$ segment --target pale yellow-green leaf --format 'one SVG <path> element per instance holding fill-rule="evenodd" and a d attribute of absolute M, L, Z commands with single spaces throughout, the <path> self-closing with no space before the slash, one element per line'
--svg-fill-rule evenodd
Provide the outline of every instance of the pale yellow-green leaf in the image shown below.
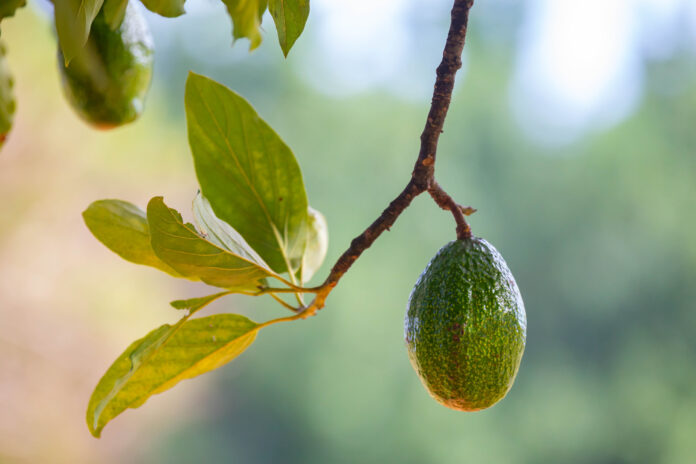
<path fill-rule="evenodd" d="M 54 15 L 59 44 L 66 66 L 79 52 L 84 47 L 90 32 L 92 23 L 102 6 L 104 0 L 54 0 Z"/>
<path fill-rule="evenodd" d="M 263 14 L 267 6 L 267 0 L 222 0 L 226 7 L 233 24 L 233 38 L 236 40 L 242 38 L 247 38 L 250 42 L 250 50 L 257 48 L 260 44 L 262 40 L 260 29 Z"/>
<path fill-rule="evenodd" d="M 221 292 L 203 297 L 199 297 L 182 300 L 177 300 L 170 302 L 170 305 L 176 309 L 181 310 L 188 310 L 190 315 L 198 311 L 212 302 L 222 297 L 230 294 L 231 292 L 227 291 L 225 292 Z"/>
<path fill-rule="evenodd" d="M 270 267 L 265 262 L 234 228 L 227 223 L 219 219 L 215 214 L 208 200 L 199 192 L 196 197 L 193 203 L 193 208 L 194 220 L 198 228 L 206 239 L 218 246 L 257 264 L 271 272 Z"/>
<path fill-rule="evenodd" d="M 309 281 L 314 274 L 320 267 L 324 260 L 328 249 L 328 226 L 325 218 L 322 213 L 309 206 L 308 211 L 309 225 L 307 242 L 302 262 L 301 277 L 303 283 Z"/>
<path fill-rule="evenodd" d="M 112 199 L 95 201 L 83 212 L 83 218 L 90 231 L 101 243 L 124 259 L 134 263 L 154 267 L 177 277 L 181 277 L 181 275 L 157 257 L 151 246 L 150 230 L 145 212 L 129 202 Z"/>
<path fill-rule="evenodd" d="M 197 278 L 210 285 L 231 290 L 255 290 L 264 283 L 264 278 L 276 276 L 272 271 L 245 257 L 220 247 L 200 235 L 193 225 L 184 223 L 180 214 L 166 205 L 161 197 L 155 197 L 148 203 L 147 214 L 150 229 L 152 249 L 159 258 L 181 274 L 188 277 Z"/>
<path fill-rule="evenodd" d="M 205 373 L 223 365 L 235 358 L 254 341 L 259 325 L 243 316 L 232 314 L 221 314 L 190 320 L 187 315 L 175 325 L 164 325 L 131 344 L 126 350 L 110 367 L 99 382 L 92 395 L 87 408 L 87 420 L 89 431 L 98 438 L 104 426 L 126 409 L 139 407 L 151 396 L 173 387 L 179 382 Z"/>

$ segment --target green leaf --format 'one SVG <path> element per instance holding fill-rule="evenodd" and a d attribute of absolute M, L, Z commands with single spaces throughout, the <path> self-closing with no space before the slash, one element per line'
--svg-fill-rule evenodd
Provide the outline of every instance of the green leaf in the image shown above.
<path fill-rule="evenodd" d="M 309 222 L 307 243 L 302 262 L 301 277 L 302 283 L 309 281 L 314 274 L 320 267 L 324 260 L 328 249 L 328 226 L 325 217 L 318 211 L 309 206 L 308 211 Z"/>
<path fill-rule="evenodd" d="M 263 282 L 266 277 L 275 276 L 273 272 L 246 258 L 218 246 L 198 234 L 193 225 L 184 223 L 180 214 L 166 205 L 161 197 L 155 197 L 148 203 L 147 214 L 150 230 L 152 247 L 158 257 L 184 276 L 197 278 L 210 285 L 232 290 L 256 290 Z"/>
<path fill-rule="evenodd" d="M 103 11 L 105 20 L 108 26 L 113 30 L 118 29 L 122 22 L 125 16 L 126 8 L 128 4 L 128 0 L 104 0 Z"/>
<path fill-rule="evenodd" d="M 91 232 L 101 243 L 124 259 L 137 264 L 147 265 L 159 269 L 176 277 L 182 277 L 179 273 L 159 259 L 152 248 L 149 227 L 145 213 L 135 205 L 121 200 L 100 200 L 92 203 L 83 213 L 84 221 Z"/>
<path fill-rule="evenodd" d="M 63 55 L 66 67 L 85 45 L 94 19 L 101 8 L 104 0 L 54 0 L 54 11 L 56 28 L 60 47 Z"/>
<path fill-rule="evenodd" d="M 16 10 L 26 5 L 26 0 L 0 0 L 0 21 L 6 17 L 10 17 L 14 15 Z"/>
<path fill-rule="evenodd" d="M 259 325 L 243 316 L 232 314 L 220 314 L 192 320 L 186 316 L 173 326 L 166 324 L 133 343 L 125 351 L 110 367 L 98 383 L 90 399 L 87 410 L 87 421 L 90 432 L 98 438 L 104 426 L 111 420 L 128 408 L 138 408 L 151 396 L 171 388 L 182 380 L 192 378 L 222 366 L 241 354 L 255 339 Z"/>
<path fill-rule="evenodd" d="M 270 268 L 237 231 L 225 222 L 220 220 L 215 214 L 206 198 L 202 194 L 198 193 L 193 204 L 193 211 L 195 223 L 206 239 L 218 246 L 257 264 L 272 273 Z"/>
<path fill-rule="evenodd" d="M 227 88 L 205 77 L 190 72 L 186 87 L 186 107 L 189 141 L 201 190 L 217 216 L 237 230 L 275 272 L 285 272 L 289 266 L 294 270 L 300 267 L 307 237 L 307 198 L 299 166 L 291 150 L 257 113 L 247 101 Z"/>
<path fill-rule="evenodd" d="M 151 11 L 165 17 L 176 17 L 185 14 L 184 4 L 186 0 L 141 0 L 142 3 Z"/>
<path fill-rule="evenodd" d="M 262 17 L 267 7 L 268 0 L 222 0 L 226 7 L 233 24 L 233 37 L 235 41 L 241 38 L 247 38 L 250 42 L 250 50 L 253 50 L 259 46 L 262 40 L 260 28 Z"/>
<path fill-rule="evenodd" d="M 188 310 L 190 314 L 192 314 L 198 311 L 214 301 L 222 297 L 230 294 L 232 292 L 226 291 L 211 295 L 183 300 L 177 300 L 170 302 L 170 305 L 176 309 L 181 310 Z"/>
<path fill-rule="evenodd" d="M 283 52 L 286 57 L 295 42 L 301 34 L 305 26 L 309 13 L 309 0 L 269 0 L 268 8 L 274 20 L 277 29 L 278 37 Z"/>

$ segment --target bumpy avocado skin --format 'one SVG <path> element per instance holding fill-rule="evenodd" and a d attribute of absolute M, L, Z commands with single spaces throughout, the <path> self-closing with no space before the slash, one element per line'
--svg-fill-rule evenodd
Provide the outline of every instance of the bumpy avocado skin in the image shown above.
<path fill-rule="evenodd" d="M 145 98 L 149 89 L 153 65 L 153 42 L 146 23 L 137 6 L 130 2 L 127 7 L 123 21 L 116 30 L 112 30 L 105 21 L 103 10 L 97 15 L 93 23 L 86 46 L 66 67 L 60 49 L 58 56 L 64 92 L 71 105 L 84 120 L 99 128 L 112 128 L 134 121 L 143 111 Z"/>
<path fill-rule="evenodd" d="M 405 338 L 410 360 L 426 388 L 437 401 L 450 408 L 465 411 L 477 411 L 491 406 L 504 397 L 511 387 L 519 367 L 525 346 L 526 332 L 526 317 L 523 302 L 516 283 L 505 261 L 495 248 L 482 238 L 473 238 L 453 241 L 442 247 L 420 276 L 410 296 L 405 321 Z"/>
<path fill-rule="evenodd" d="M 7 61 L 5 57 L 6 51 L 4 44 L 0 41 L 0 148 L 1 148 L 12 126 L 13 122 L 16 105 L 14 95 L 13 87 L 14 83 Z"/>

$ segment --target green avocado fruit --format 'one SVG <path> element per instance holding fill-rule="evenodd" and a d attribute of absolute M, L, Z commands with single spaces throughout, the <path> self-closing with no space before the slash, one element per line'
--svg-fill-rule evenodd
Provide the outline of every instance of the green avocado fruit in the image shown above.
<path fill-rule="evenodd" d="M 450 408 L 463 411 L 477 411 L 490 407 L 504 397 L 512 386 L 519 367 L 525 346 L 526 332 L 526 315 L 519 289 L 505 261 L 496 249 L 485 240 L 476 237 L 453 241 L 442 247 L 425 269 L 412 290 L 405 319 L 405 338 L 410 360 L 424 385 L 434 399 Z"/>
<path fill-rule="evenodd" d="M 117 127 L 134 121 L 143 111 L 144 103 L 151 81 L 153 65 L 153 42 L 145 20 L 136 5 L 131 2 L 127 6 L 123 20 L 119 27 L 112 29 L 106 22 L 103 10 L 99 12 L 92 25 L 86 45 L 66 66 L 60 48 L 58 54 L 63 89 L 69 103 L 83 119 L 98 128 L 105 129 Z"/>
<path fill-rule="evenodd" d="M 16 106 L 13 89 L 14 83 L 6 58 L 6 50 L 3 43 L 0 41 L 0 148 L 2 147 L 7 136 L 12 127 Z"/>

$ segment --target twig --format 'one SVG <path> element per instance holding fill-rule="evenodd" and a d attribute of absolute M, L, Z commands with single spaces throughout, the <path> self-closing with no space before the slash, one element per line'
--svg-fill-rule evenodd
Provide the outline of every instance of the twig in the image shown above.
<path fill-rule="evenodd" d="M 280 298 L 280 297 L 273 293 L 270 293 L 270 296 L 280 304 L 286 308 L 296 313 L 300 312 L 303 308 L 297 308 L 289 304 Z"/>
<path fill-rule="evenodd" d="M 317 293 L 318 288 L 307 288 L 295 286 L 291 288 L 274 288 L 270 287 L 259 286 L 258 291 L 252 292 L 236 292 L 252 296 L 258 296 L 267 294 L 288 293 L 298 294 L 305 293 Z"/>
<path fill-rule="evenodd" d="M 438 185 L 434 178 L 434 169 L 438 142 L 450 104 L 456 73 L 462 66 L 461 56 L 466 36 L 469 12 L 473 4 L 473 0 L 455 0 L 451 14 L 451 23 L 441 62 L 437 69 L 437 74 L 431 106 L 425 126 L 421 136 L 421 143 L 419 155 L 413 170 L 411 179 L 402 192 L 397 196 L 374 222 L 359 236 L 352 240 L 350 247 L 341 256 L 331 270 L 329 275 L 322 286 L 327 291 L 319 293 L 313 305 L 317 310 L 321 308 L 327 295 L 345 273 L 365 250 L 386 230 L 390 229 L 400 215 L 410 204 L 414 198 L 427 190 L 439 206 L 452 212 L 457 224 L 457 236 L 461 239 L 471 237 L 471 230 L 464 217 L 465 212 L 470 213 L 476 210 L 461 207 Z"/>
<path fill-rule="evenodd" d="M 429 193 L 433 199 L 442 209 L 451 211 L 457 224 L 457 235 L 458 239 L 462 239 L 471 238 L 471 230 L 464 217 L 464 208 L 457 204 L 451 196 L 447 194 L 435 180 L 433 180 L 428 190 Z"/>

